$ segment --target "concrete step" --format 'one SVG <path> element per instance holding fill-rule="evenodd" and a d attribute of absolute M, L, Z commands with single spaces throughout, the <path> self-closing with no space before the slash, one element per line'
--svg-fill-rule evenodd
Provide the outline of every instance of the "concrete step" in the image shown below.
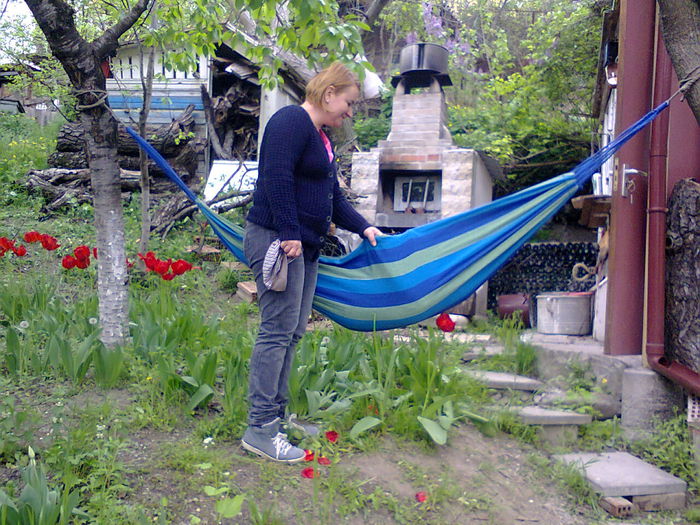
<path fill-rule="evenodd" d="M 503 353 L 504 349 L 503 345 L 492 343 L 488 343 L 480 346 L 476 346 L 464 352 L 462 356 L 462 362 L 467 363 L 479 358 L 491 357 Z"/>
<path fill-rule="evenodd" d="M 549 426 L 554 425 L 580 425 L 587 424 L 592 422 L 592 416 L 588 414 L 583 414 L 567 410 L 560 410 L 545 408 L 538 406 L 527 406 L 521 408 L 518 412 L 520 419 L 524 424 Z"/>
<path fill-rule="evenodd" d="M 626 452 L 612 452 L 608 453 L 580 453 L 568 454 L 553 456 L 557 459 L 580 468 L 592 488 L 603 496 L 615 496 L 628 497 L 685 493 L 687 489 L 686 482 Z"/>
<path fill-rule="evenodd" d="M 578 426 L 590 423 L 592 419 L 591 415 L 577 413 L 572 411 L 549 409 L 536 406 L 527 406 L 520 409 L 518 413 L 521 422 L 528 425 L 536 425 L 540 426 L 539 435 L 540 439 L 551 446 L 560 447 L 574 444 L 578 438 Z"/>
<path fill-rule="evenodd" d="M 464 369 L 464 373 L 485 384 L 488 388 L 517 390 L 533 392 L 543 388 L 544 384 L 540 381 L 531 378 L 503 372 L 496 372 Z"/>

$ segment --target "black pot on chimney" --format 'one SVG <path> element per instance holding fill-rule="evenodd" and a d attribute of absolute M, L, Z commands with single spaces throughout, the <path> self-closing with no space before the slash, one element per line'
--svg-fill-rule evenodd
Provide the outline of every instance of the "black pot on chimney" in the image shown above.
<path fill-rule="evenodd" d="M 393 77 L 392 84 L 395 88 L 401 80 L 407 91 L 415 87 L 429 87 L 432 83 L 433 79 L 437 80 L 440 86 L 453 85 L 447 73 L 448 63 L 448 52 L 446 48 L 440 45 L 431 43 L 416 43 L 405 46 L 401 51 L 399 65 L 400 75 Z"/>

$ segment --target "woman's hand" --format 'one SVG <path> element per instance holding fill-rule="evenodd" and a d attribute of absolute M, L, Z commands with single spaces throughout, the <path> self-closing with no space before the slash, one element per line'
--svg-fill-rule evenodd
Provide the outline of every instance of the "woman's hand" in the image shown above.
<path fill-rule="evenodd" d="M 280 245 L 282 249 L 289 258 L 294 258 L 300 256 L 302 253 L 302 245 L 301 241 L 297 240 L 286 240 L 282 241 Z"/>
<path fill-rule="evenodd" d="M 372 246 L 376 246 L 377 242 L 376 241 L 376 237 L 384 235 L 379 229 L 373 226 L 370 226 L 363 231 L 363 236 L 369 241 Z"/>

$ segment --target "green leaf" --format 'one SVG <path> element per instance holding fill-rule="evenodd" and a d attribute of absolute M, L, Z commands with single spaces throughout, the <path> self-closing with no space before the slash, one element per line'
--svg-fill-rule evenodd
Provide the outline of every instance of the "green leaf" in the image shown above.
<path fill-rule="evenodd" d="M 227 493 L 230 489 L 226 486 L 218 488 L 218 489 L 214 487 L 208 485 L 203 487 L 203 489 L 206 495 L 212 497 Z"/>
<path fill-rule="evenodd" d="M 193 411 L 197 407 L 201 405 L 206 403 L 214 394 L 214 390 L 207 384 L 202 384 L 199 388 L 195 393 L 190 399 L 187 405 L 187 412 Z"/>
<path fill-rule="evenodd" d="M 242 493 L 232 498 L 227 498 L 217 501 L 215 507 L 217 512 L 224 518 L 232 518 L 240 514 L 242 505 L 245 497 Z"/>
<path fill-rule="evenodd" d="M 430 436 L 432 440 L 436 443 L 440 445 L 444 445 L 447 440 L 447 434 L 446 430 L 441 427 L 440 424 L 432 420 L 420 416 L 416 416 L 418 420 Z"/>
<path fill-rule="evenodd" d="M 381 419 L 371 416 L 367 416 L 356 423 L 353 427 L 350 432 L 350 437 L 353 439 L 357 437 L 364 432 L 382 423 Z"/>

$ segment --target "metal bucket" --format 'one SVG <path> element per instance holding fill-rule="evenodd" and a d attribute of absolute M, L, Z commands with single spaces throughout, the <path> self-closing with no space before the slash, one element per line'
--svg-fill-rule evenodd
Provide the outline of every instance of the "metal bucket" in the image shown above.
<path fill-rule="evenodd" d="M 408 44 L 401 50 L 399 68 L 402 74 L 417 72 L 446 73 L 448 65 L 448 52 L 446 48 L 438 44 L 426 43 Z"/>
<path fill-rule="evenodd" d="M 587 335 L 591 333 L 591 292 L 550 292 L 537 295 L 536 299 L 537 305 L 537 332 L 547 334 L 580 335 Z"/>

